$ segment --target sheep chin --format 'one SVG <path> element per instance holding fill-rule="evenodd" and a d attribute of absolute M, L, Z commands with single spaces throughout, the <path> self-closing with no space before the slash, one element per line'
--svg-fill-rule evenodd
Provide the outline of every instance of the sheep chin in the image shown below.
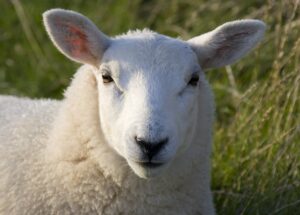
<path fill-rule="evenodd" d="M 159 165 L 150 166 L 148 165 L 143 165 L 140 163 L 134 161 L 128 160 L 127 162 L 135 174 L 139 177 L 145 179 L 149 179 L 156 178 L 162 176 L 168 166 L 168 164 L 166 163 Z"/>

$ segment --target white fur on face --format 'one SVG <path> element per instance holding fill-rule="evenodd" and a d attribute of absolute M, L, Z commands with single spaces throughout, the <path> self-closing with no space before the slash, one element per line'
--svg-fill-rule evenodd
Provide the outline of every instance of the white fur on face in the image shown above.
<path fill-rule="evenodd" d="M 108 142 L 119 154 L 125 158 L 136 174 L 142 177 L 149 177 L 155 175 L 167 166 L 179 150 L 187 147 L 193 126 L 196 122 L 197 110 L 196 98 L 198 94 L 197 86 L 191 86 L 188 83 L 193 73 L 203 76 L 195 55 L 191 48 L 181 41 L 169 38 L 150 32 L 142 34 L 138 32 L 130 36 L 124 36 L 117 38 L 105 53 L 103 59 L 100 69 L 97 74 L 99 93 L 99 110 L 102 129 Z M 152 162 L 159 163 L 165 163 L 161 167 L 151 168 L 142 167 L 138 162 L 145 162 L 145 156 L 135 140 L 136 135 L 151 142 L 155 142 L 168 137 L 168 142 L 159 153 L 152 158 Z M 104 84 L 102 80 L 102 73 L 110 73 L 115 82 Z"/>
<path fill-rule="evenodd" d="M 132 169 L 141 177 L 150 177 L 157 174 L 168 165 L 178 152 L 187 148 L 194 136 L 195 131 L 200 123 L 196 123 L 201 112 L 202 102 L 199 98 L 201 86 L 207 85 L 199 65 L 203 68 L 214 68 L 232 64 L 246 54 L 262 39 L 266 26 L 262 21 L 249 19 L 225 23 L 211 32 L 195 37 L 185 42 L 167 37 L 147 30 L 134 32 L 112 39 L 104 34 L 87 18 L 77 12 L 60 9 L 53 9 L 44 13 L 44 23 L 48 33 L 53 42 L 62 53 L 71 59 L 80 63 L 89 64 L 98 69 L 95 73 L 98 81 L 99 99 L 99 110 L 102 129 L 108 144 L 127 160 Z M 165 164 L 155 168 L 142 167 L 139 163 L 147 161 L 140 147 L 136 142 L 135 137 L 144 139 L 149 143 L 162 143 L 162 140 L 168 140 L 157 154 L 152 157 L 151 162 Z M 198 86 L 194 87 L 187 85 L 193 72 L 200 76 Z M 103 84 L 102 73 L 110 73 L 114 81 L 113 83 Z M 203 93 L 211 97 L 210 90 Z"/>

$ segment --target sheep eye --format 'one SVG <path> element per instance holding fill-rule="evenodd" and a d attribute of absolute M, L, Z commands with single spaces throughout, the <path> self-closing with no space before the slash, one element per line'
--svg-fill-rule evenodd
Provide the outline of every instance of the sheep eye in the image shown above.
<path fill-rule="evenodd" d="M 187 83 L 192 86 L 197 86 L 197 84 L 199 80 L 199 76 L 197 74 L 193 74 L 189 82 Z"/>
<path fill-rule="evenodd" d="M 102 77 L 103 83 L 106 84 L 112 82 L 113 82 L 113 80 L 111 76 L 107 74 L 103 74 Z"/>

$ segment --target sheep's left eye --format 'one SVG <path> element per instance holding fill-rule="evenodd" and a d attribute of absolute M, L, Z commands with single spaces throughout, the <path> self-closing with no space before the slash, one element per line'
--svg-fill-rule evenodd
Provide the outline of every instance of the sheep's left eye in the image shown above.
<path fill-rule="evenodd" d="M 192 86 L 197 86 L 197 84 L 199 80 L 199 76 L 197 74 L 193 74 L 189 82 L 187 83 Z"/>

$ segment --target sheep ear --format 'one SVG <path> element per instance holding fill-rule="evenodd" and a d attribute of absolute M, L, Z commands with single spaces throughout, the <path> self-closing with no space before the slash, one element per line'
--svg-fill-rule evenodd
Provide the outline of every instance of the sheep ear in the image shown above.
<path fill-rule="evenodd" d="M 104 52 L 110 43 L 110 39 L 99 30 L 89 19 L 82 15 L 76 12 L 67 10 L 59 9 L 52 9 L 47 11 L 43 15 L 43 19 L 45 27 L 51 39 L 57 48 L 65 55 L 72 60 L 81 63 L 86 64 L 90 64 L 94 66 L 98 66 L 102 57 Z"/>
<path fill-rule="evenodd" d="M 202 68 L 215 68 L 225 66 L 233 63 L 242 57 L 252 49 L 262 38 L 266 27 L 263 21 L 256 20 L 244 20 L 229 22 L 224 24 L 220 26 L 214 30 L 205 34 L 195 37 L 187 41 L 197 55 L 200 64 Z"/>

